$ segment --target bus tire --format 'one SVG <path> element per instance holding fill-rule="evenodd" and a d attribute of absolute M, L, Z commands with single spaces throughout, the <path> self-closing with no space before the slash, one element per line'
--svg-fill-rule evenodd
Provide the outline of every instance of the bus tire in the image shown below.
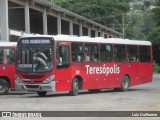
<path fill-rule="evenodd" d="M 128 90 L 130 86 L 130 78 L 126 75 L 124 75 L 122 79 L 121 85 L 121 89 L 119 90 L 124 91 L 128 91 Z"/>
<path fill-rule="evenodd" d="M 37 94 L 41 97 L 45 97 L 47 92 L 45 91 L 41 91 L 43 92 L 37 92 Z"/>
<path fill-rule="evenodd" d="M 8 81 L 7 81 L 4 79 L 0 79 L 0 95 L 4 95 L 8 93 L 9 89 L 9 85 Z"/>
<path fill-rule="evenodd" d="M 75 77 L 72 82 L 72 90 L 70 91 L 70 95 L 75 96 L 77 96 L 79 92 L 79 83 L 78 78 Z"/>

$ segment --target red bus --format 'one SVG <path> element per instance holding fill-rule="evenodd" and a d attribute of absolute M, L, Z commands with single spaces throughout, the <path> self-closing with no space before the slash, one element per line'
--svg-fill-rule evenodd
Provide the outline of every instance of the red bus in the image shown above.
<path fill-rule="evenodd" d="M 15 78 L 15 64 L 14 59 L 15 61 L 15 52 L 17 43 L 15 42 L 0 42 L 0 92 L 1 96 L 3 94 L 7 94 L 9 90 L 9 88 L 15 88 L 14 82 Z"/>
<path fill-rule="evenodd" d="M 107 38 L 109 39 L 102 38 L 78 37 L 63 35 L 52 36 L 46 35 L 33 35 L 21 37 L 18 41 L 17 47 L 16 62 L 16 81 L 15 79 L 16 90 L 22 90 L 33 91 L 37 92 L 39 96 L 45 96 L 47 92 L 60 91 L 68 91 L 72 95 L 78 95 L 79 90 L 88 90 L 92 92 L 100 91 L 101 89 L 108 88 L 113 88 L 116 90 L 127 91 L 129 87 L 145 83 L 151 82 L 152 80 L 153 69 L 152 50 L 152 44 L 148 41 L 144 41 L 130 40 L 118 38 Z"/>

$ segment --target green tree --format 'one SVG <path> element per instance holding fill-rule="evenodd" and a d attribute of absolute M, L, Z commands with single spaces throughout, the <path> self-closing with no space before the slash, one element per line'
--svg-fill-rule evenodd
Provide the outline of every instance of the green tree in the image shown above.
<path fill-rule="evenodd" d="M 149 40 L 154 44 L 160 44 L 160 26 L 155 28 L 154 28 L 152 32 L 152 33 L 149 34 L 148 39 Z"/>
<path fill-rule="evenodd" d="M 150 11 L 147 11 L 147 13 L 143 10 L 145 10 L 143 5 L 139 3 L 139 4 L 133 4 L 133 11 L 130 11 L 130 7 L 128 3 L 131 0 L 53 0 L 54 3 L 60 6 L 76 13 L 87 18 L 97 22 L 111 28 L 113 27 L 116 31 L 118 31 L 122 33 L 123 25 L 122 26 L 123 21 L 122 20 L 124 14 L 125 31 L 126 37 L 126 38 L 135 39 L 146 39 L 146 37 L 150 32 L 154 25 L 152 21 Z M 134 0 L 135 3 L 137 2 L 141 2 L 141 0 Z M 134 12 L 137 10 L 139 10 L 139 12 Z"/>
<path fill-rule="evenodd" d="M 160 26 L 160 18 L 159 20 L 160 16 L 160 0 L 156 0 L 155 6 L 157 6 L 152 10 L 153 14 L 153 18 L 158 26 Z"/>
<path fill-rule="evenodd" d="M 116 20 L 121 21 L 122 15 L 122 13 L 127 13 L 130 9 L 129 4 L 125 2 L 118 2 L 118 0 L 54 0 L 55 4 L 59 5 L 60 6 L 76 13 L 87 18 L 109 27 L 112 25 L 113 25 L 113 21 Z"/>
<path fill-rule="evenodd" d="M 141 4 L 133 4 L 133 7 L 132 5 L 133 10 L 143 10 L 144 8 L 145 7 Z"/>
<path fill-rule="evenodd" d="M 149 34 L 148 39 L 149 40 L 152 42 L 153 48 L 153 54 L 154 60 L 157 64 L 158 62 L 160 66 L 160 26 L 158 27 L 157 27 L 152 31 L 153 32 Z"/>
<path fill-rule="evenodd" d="M 160 53 L 159 55 L 160 51 L 160 18 L 159 20 L 160 16 L 160 0 L 154 0 L 156 1 L 155 6 L 156 6 L 152 11 L 153 15 L 153 19 L 155 22 L 156 26 L 148 36 L 148 38 L 147 39 L 151 41 L 153 45 L 153 53 L 154 59 L 157 64 L 158 62 L 160 66 Z"/>
<path fill-rule="evenodd" d="M 130 22 L 131 20 L 130 27 L 129 25 L 126 31 L 126 37 L 130 39 L 136 39 L 134 40 L 144 39 L 145 37 L 142 31 L 142 29 L 144 25 L 143 18 L 143 14 L 136 13 L 132 13 L 130 16 Z"/>

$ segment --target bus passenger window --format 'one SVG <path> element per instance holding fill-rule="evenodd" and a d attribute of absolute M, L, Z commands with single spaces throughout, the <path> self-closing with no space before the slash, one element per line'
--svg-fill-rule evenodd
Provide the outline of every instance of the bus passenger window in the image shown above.
<path fill-rule="evenodd" d="M 8 63 L 7 56 L 5 54 L 3 57 L 3 64 L 7 64 Z"/>
<path fill-rule="evenodd" d="M 151 62 L 150 49 L 150 47 L 148 46 L 140 46 L 139 48 L 139 52 L 140 62 Z"/>
<path fill-rule="evenodd" d="M 112 62 L 113 60 L 113 49 L 112 45 L 107 44 L 105 45 L 106 44 L 101 44 L 100 47 L 100 61 L 103 62 Z"/>
<path fill-rule="evenodd" d="M 90 58 L 87 52 L 85 52 L 84 55 L 84 61 L 89 62 L 90 60 Z"/>
<path fill-rule="evenodd" d="M 0 49 L 0 64 L 13 64 L 14 62 L 14 50 L 13 49 L 9 49 L 3 48 L 4 49 Z"/>
<path fill-rule="evenodd" d="M 98 54 L 95 54 L 93 60 L 95 61 L 93 62 L 98 62 L 99 60 Z"/>
<path fill-rule="evenodd" d="M 128 45 L 127 48 L 127 54 L 128 62 L 138 62 L 138 46 L 132 45 Z"/>
<path fill-rule="evenodd" d="M 82 62 L 84 57 L 83 52 L 83 44 L 81 43 L 75 42 L 74 44 L 74 41 L 71 45 L 72 55 L 72 61 L 75 62 Z"/>
<path fill-rule="evenodd" d="M 126 52 L 126 48 L 125 45 L 114 45 L 114 61 L 119 62 L 127 62 Z"/>
<path fill-rule="evenodd" d="M 98 45 L 96 44 L 85 44 L 85 48 L 83 49 L 85 49 L 84 56 L 84 58 L 85 56 L 84 61 L 89 62 L 98 62 L 99 61 L 98 56 L 99 56 L 98 53 Z"/>

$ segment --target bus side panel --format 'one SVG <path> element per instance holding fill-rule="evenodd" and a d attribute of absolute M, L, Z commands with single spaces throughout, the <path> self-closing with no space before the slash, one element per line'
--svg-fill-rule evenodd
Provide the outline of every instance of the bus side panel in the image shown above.
<path fill-rule="evenodd" d="M 152 63 L 140 63 L 140 67 L 141 81 L 142 85 L 143 83 L 147 83 L 152 82 L 153 68 L 153 67 Z"/>
<path fill-rule="evenodd" d="M 99 88 L 110 88 L 109 83 L 109 76 L 111 75 L 104 74 L 100 74 L 99 76 L 99 80 L 98 85 L 99 83 Z M 108 66 L 110 64 L 101 63 L 99 67 L 101 67 Z"/>
<path fill-rule="evenodd" d="M 56 83 L 56 90 L 59 91 L 71 91 L 72 85 L 72 81 L 75 75 L 76 76 L 81 76 L 82 78 L 83 85 L 82 89 L 87 89 L 85 90 L 92 89 L 98 89 L 98 79 L 99 75 L 95 74 L 91 74 L 88 72 L 87 71 L 86 65 L 93 66 L 91 67 L 95 66 L 88 63 L 73 63 L 75 64 L 71 64 L 69 68 L 67 68 L 57 69 L 55 73 L 56 74 L 56 78 L 55 78 L 57 82 Z"/>
<path fill-rule="evenodd" d="M 130 77 L 130 86 L 133 86 L 141 84 L 140 74 L 139 63 L 140 62 L 131 62 L 130 64 L 129 62 L 130 71 L 129 69 L 130 73 L 129 71 L 130 75 L 129 73 Z"/>
<path fill-rule="evenodd" d="M 126 69 L 124 65 L 126 64 L 121 63 L 123 64 L 115 63 L 108 63 L 107 66 L 109 69 L 106 71 L 109 72 L 107 76 L 108 78 L 108 83 L 109 81 L 108 85 L 109 83 L 109 88 L 115 88 L 120 87 L 121 83 L 121 77 L 123 73 L 123 69 Z"/>
<path fill-rule="evenodd" d="M 118 67 L 114 68 L 116 72 L 116 70 L 120 70 L 119 71 L 119 74 L 118 71 L 117 72 L 116 74 L 109 74 L 108 76 L 109 80 L 109 84 L 110 88 L 116 88 L 121 87 L 121 85 L 122 79 L 124 75 L 128 75 L 130 79 L 130 86 L 132 86 L 137 85 L 141 83 L 139 75 L 139 63 L 117 63 L 119 64 L 114 64 L 114 65 Z M 111 69 L 111 67 L 109 64 L 108 67 L 109 65 Z M 112 65 L 113 66 L 113 62 Z"/>
<path fill-rule="evenodd" d="M 9 79 L 11 87 L 10 85 L 10 88 L 14 88 L 15 87 L 14 83 L 15 77 L 15 65 L 10 65 L 0 64 L 0 77 L 3 76 L 7 77 Z"/>
<path fill-rule="evenodd" d="M 70 80 L 71 78 L 71 70 L 68 68 L 60 68 L 62 69 L 57 69 L 55 72 L 56 78 L 55 76 L 56 84 L 56 91 L 70 91 L 71 90 L 71 86 L 70 88 L 72 81 Z"/>
<path fill-rule="evenodd" d="M 98 67 L 96 63 L 89 63 L 85 62 L 87 63 L 82 63 L 80 69 L 80 73 L 83 77 L 84 78 L 83 83 L 83 88 L 88 90 L 89 89 L 98 89 L 98 85 L 99 75 L 97 74 L 96 73 L 94 69 L 93 71 L 94 67 Z"/>

